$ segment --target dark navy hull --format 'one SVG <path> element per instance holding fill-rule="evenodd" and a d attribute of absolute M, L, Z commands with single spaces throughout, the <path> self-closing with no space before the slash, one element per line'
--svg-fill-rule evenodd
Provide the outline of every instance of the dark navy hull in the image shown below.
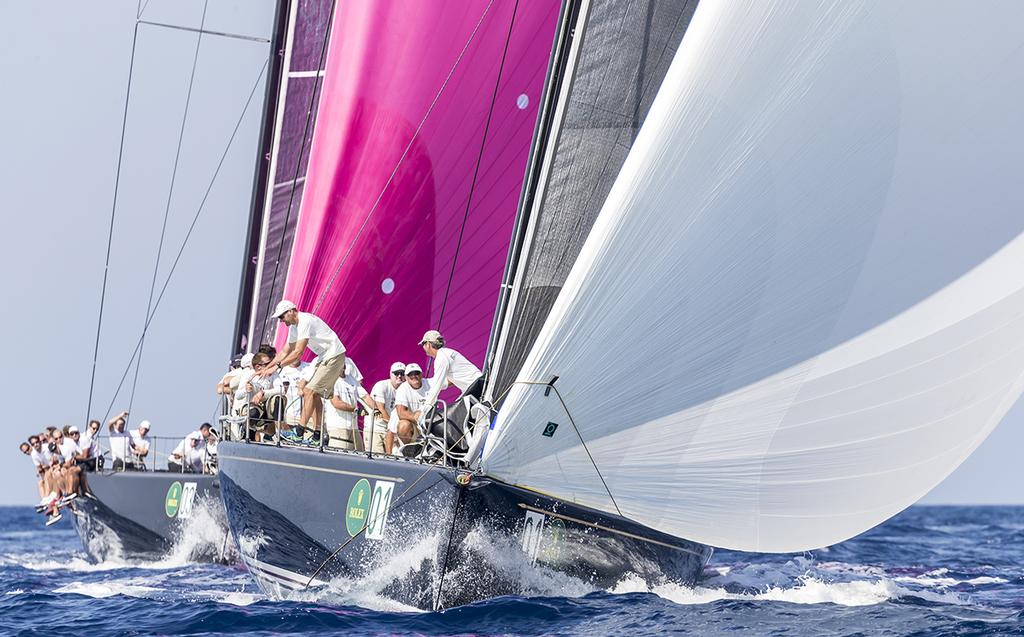
<path fill-rule="evenodd" d="M 631 573 L 652 582 L 692 583 L 698 578 L 712 551 L 706 546 L 668 536 L 629 521 L 528 491 L 482 476 L 411 460 L 243 443 L 225 443 L 219 449 L 221 488 L 229 523 L 245 563 L 265 592 L 278 598 L 309 587 L 375 586 L 379 595 L 424 609 L 449 607 L 497 595 L 530 593 L 530 571 L 565 573 L 596 587 L 609 587 Z"/>
<path fill-rule="evenodd" d="M 214 509 L 213 516 L 223 518 L 223 510 L 216 476 L 159 471 L 155 472 L 94 472 L 85 474 L 88 495 L 75 500 L 68 506 L 75 527 L 90 558 L 99 561 L 114 557 L 153 559 L 165 556 L 174 544 L 184 526 L 200 508 Z M 213 562 L 223 559 L 225 551 L 219 547 L 196 555 L 196 559 Z"/>

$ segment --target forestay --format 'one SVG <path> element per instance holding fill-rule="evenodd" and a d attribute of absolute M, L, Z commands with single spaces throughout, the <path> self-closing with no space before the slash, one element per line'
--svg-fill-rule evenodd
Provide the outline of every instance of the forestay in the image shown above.
<path fill-rule="evenodd" d="M 1024 4 L 992 1 L 975 10 L 923 2 L 719 2 L 701 3 L 635 144 L 557 301 L 498 417 L 483 465 L 495 477 L 639 521 L 661 531 L 716 546 L 753 551 L 800 551 L 839 542 L 872 527 L 919 499 L 963 461 L 989 433 L 1021 393 L 1024 376 L 1024 197 L 1019 150 L 1024 134 L 1019 105 L 1024 99 Z M 555 392 L 526 382 L 546 383 L 556 375 Z"/>

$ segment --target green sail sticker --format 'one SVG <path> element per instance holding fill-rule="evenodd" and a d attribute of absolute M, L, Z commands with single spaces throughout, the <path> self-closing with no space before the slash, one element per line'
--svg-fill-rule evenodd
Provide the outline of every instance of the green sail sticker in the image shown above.
<path fill-rule="evenodd" d="M 171 519 L 177 515 L 181 502 L 182 488 L 182 484 L 176 481 L 170 485 L 165 498 L 165 514 Z"/>
<path fill-rule="evenodd" d="M 346 507 L 346 526 L 350 536 L 355 536 L 364 528 L 367 522 L 369 509 L 371 500 L 371 490 L 369 482 L 365 479 L 360 479 L 351 490 Z"/>

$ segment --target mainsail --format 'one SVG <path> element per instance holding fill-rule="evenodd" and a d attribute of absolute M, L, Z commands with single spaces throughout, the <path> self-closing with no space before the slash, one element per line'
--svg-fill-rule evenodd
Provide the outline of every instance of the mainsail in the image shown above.
<path fill-rule="evenodd" d="M 980 444 L 1024 390 L 1024 197 L 1019 150 L 1024 130 L 1018 107 L 1024 97 L 1024 6 L 1014 2 L 992 2 L 977 11 L 952 11 L 925 2 L 723 2 L 702 2 L 610 194 L 499 414 L 482 466 L 489 475 L 628 518 L 658 530 L 712 545 L 750 551 L 802 551 L 838 542 L 872 527 L 911 504 L 942 480 Z"/>
<path fill-rule="evenodd" d="M 448 332 L 460 351 L 473 360 L 483 360 L 548 63 L 560 5 L 558 1 L 450 0 L 426 3 L 391 2 L 339 3 L 336 10 L 308 176 L 284 295 L 330 323 L 350 349 L 367 378 L 385 378 L 392 360 L 421 360 L 423 356 L 416 344 L 425 329 L 436 328 Z"/>

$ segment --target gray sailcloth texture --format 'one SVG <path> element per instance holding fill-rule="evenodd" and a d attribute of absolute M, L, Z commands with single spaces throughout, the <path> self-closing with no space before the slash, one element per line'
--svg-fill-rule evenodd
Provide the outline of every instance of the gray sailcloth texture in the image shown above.
<path fill-rule="evenodd" d="M 568 71 L 570 84 L 563 118 L 555 140 L 546 182 L 539 185 L 539 206 L 531 214 L 530 226 L 533 237 L 517 275 L 516 288 L 497 347 L 499 351 L 491 390 L 494 396 L 502 395 L 517 375 L 552 306 L 629 151 L 691 19 L 697 1 L 595 0 L 585 3 L 575 37 L 582 38 L 575 68 Z"/>
<path fill-rule="evenodd" d="M 270 183 L 263 211 L 263 224 L 253 308 L 250 318 L 249 341 L 253 351 L 260 343 L 272 342 L 278 326 L 269 313 L 282 296 L 289 266 L 315 125 L 323 70 L 321 60 L 328 31 L 332 0 L 298 0 L 291 5 L 284 54 L 286 58 L 282 76 L 271 157 Z"/>
<path fill-rule="evenodd" d="M 617 180 L 518 378 L 525 383 L 559 377 L 554 390 L 516 382 L 498 414 L 482 466 L 492 476 L 627 517 L 653 528 L 710 545 L 742 550 L 790 552 L 827 546 L 861 533 L 915 502 L 957 467 L 987 436 L 1024 391 L 1024 167 L 1019 158 L 1024 137 L 1024 4 L 1014 0 L 985 2 L 965 12 L 961 3 L 924 1 L 702 2 Z"/>

